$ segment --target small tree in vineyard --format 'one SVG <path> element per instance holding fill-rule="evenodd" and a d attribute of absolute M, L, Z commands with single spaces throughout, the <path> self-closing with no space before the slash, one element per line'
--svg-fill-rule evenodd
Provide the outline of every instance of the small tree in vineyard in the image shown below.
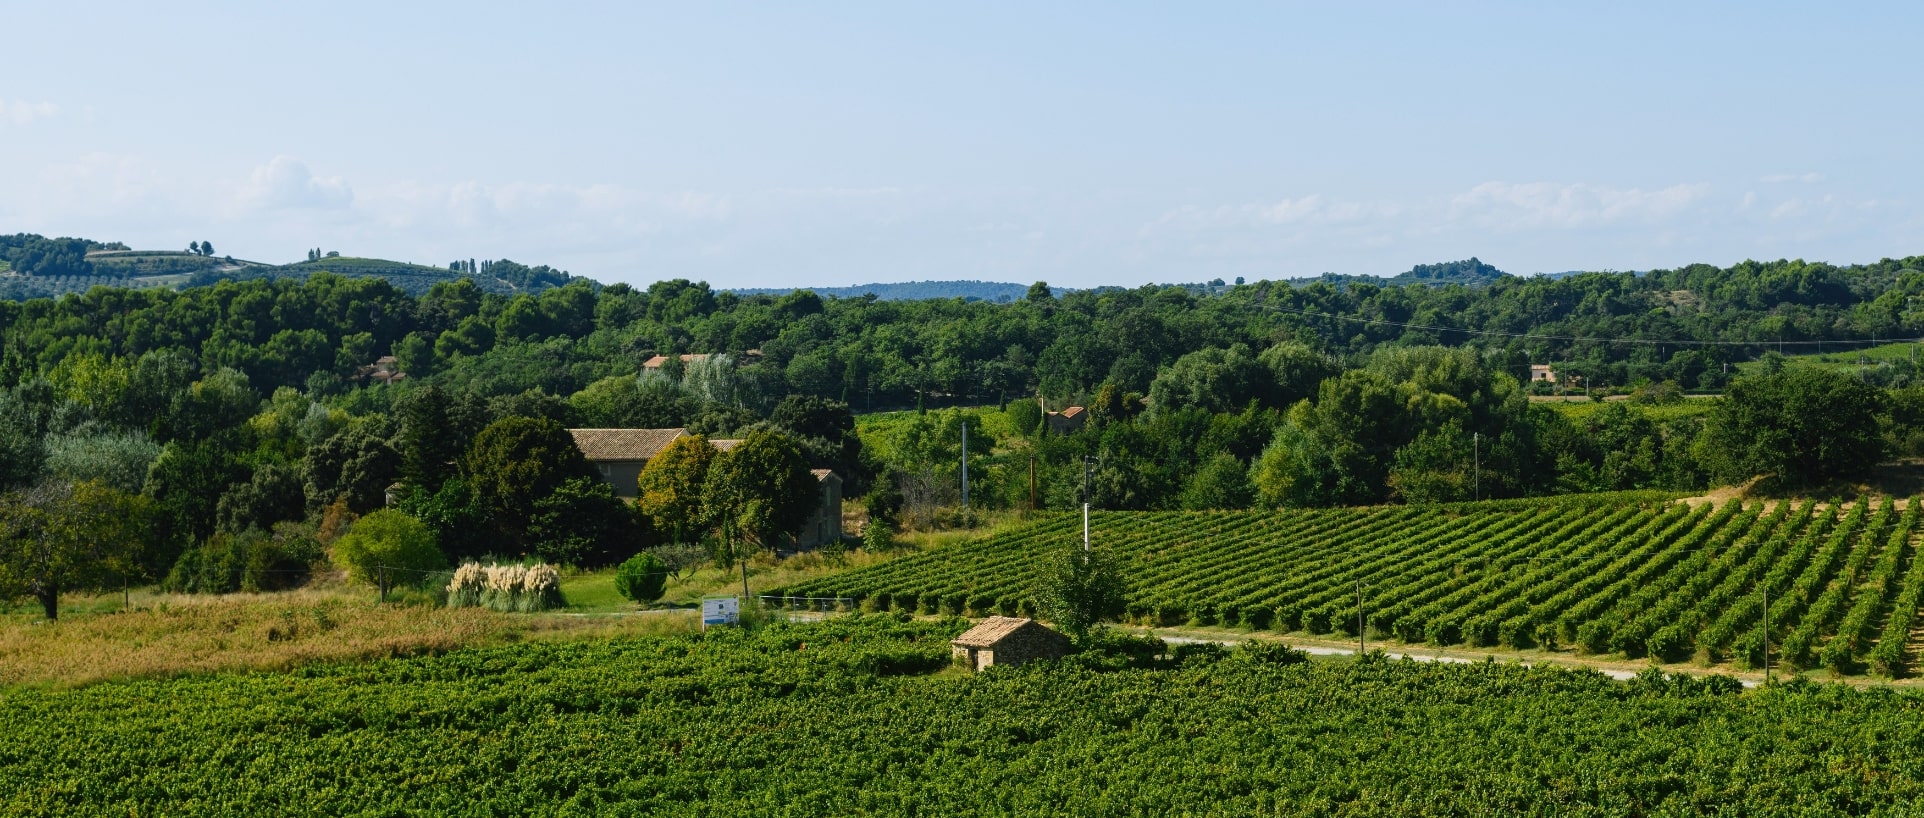
<path fill-rule="evenodd" d="M 1043 613 L 1060 629 L 1080 643 L 1099 622 L 1115 619 L 1125 611 L 1124 585 L 1113 561 L 1102 550 L 1085 550 L 1080 543 L 1074 543 L 1062 552 L 1040 591 Z"/>

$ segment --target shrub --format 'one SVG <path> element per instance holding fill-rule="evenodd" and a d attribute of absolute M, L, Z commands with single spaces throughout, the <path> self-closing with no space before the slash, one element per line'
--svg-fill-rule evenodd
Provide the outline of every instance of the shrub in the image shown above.
<path fill-rule="evenodd" d="M 436 544 L 434 533 L 426 524 L 401 512 L 382 508 L 361 518 L 333 545 L 333 559 L 354 577 L 378 586 L 384 591 L 399 585 L 421 585 L 432 571 L 444 567 L 446 560 Z"/>
<path fill-rule="evenodd" d="M 559 587 L 559 572 L 551 566 L 542 563 L 531 566 L 513 565 L 481 565 L 477 563 L 466 563 L 457 569 L 447 588 L 448 606 L 453 607 L 482 607 L 505 612 L 533 612 L 564 607 L 566 603 Z"/>
<path fill-rule="evenodd" d="M 276 526 L 272 535 L 253 528 L 238 534 L 218 533 L 199 545 L 182 553 L 162 583 L 163 590 L 178 593 L 207 593 L 211 594 L 281 590 L 299 586 L 309 578 L 311 564 L 322 557 L 320 546 L 305 526 L 284 523 Z"/>
<path fill-rule="evenodd" d="M 621 564 L 617 570 L 615 581 L 616 590 L 625 598 L 636 603 L 646 604 L 658 601 L 664 594 L 669 571 L 667 565 L 651 553 L 641 553 L 630 558 Z"/>

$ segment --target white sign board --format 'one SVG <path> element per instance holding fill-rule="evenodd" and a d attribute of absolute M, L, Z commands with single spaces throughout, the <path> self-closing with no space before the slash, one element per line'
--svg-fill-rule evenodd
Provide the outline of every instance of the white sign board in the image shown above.
<path fill-rule="evenodd" d="M 739 613 L 739 599 L 735 597 L 714 597 L 702 599 L 702 623 L 704 629 L 711 626 L 732 625 L 737 624 Z"/>

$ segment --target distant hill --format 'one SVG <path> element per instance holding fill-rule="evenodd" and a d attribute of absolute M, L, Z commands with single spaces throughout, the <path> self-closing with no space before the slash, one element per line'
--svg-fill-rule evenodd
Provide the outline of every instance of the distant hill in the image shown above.
<path fill-rule="evenodd" d="M 303 280 L 317 273 L 329 273 L 351 278 L 380 278 L 413 295 L 425 294 L 434 284 L 470 278 L 485 292 L 509 294 L 523 290 L 514 284 L 495 276 L 475 274 L 436 267 L 382 259 L 334 256 L 320 259 L 270 267 L 212 271 L 196 274 L 186 282 L 186 286 L 203 286 L 222 280 L 275 279 Z"/>
<path fill-rule="evenodd" d="M 922 300 L 958 298 L 994 302 L 1004 302 L 1020 300 L 1026 296 L 1029 285 L 1000 282 L 958 280 L 954 281 L 921 281 L 897 283 L 879 283 L 842 287 L 742 288 L 727 290 L 740 295 L 780 295 L 801 289 L 809 290 L 826 297 L 857 298 L 873 294 L 878 300 Z"/>
<path fill-rule="evenodd" d="M 135 288 L 208 286 L 225 280 L 303 280 L 320 271 L 353 278 L 378 277 L 413 295 L 425 294 L 434 284 L 470 277 L 484 291 L 505 294 L 540 291 L 567 284 L 576 277 L 545 265 L 531 267 L 507 260 L 457 262 L 445 268 L 380 259 L 315 254 L 307 261 L 281 265 L 182 251 L 136 250 L 119 243 L 104 243 L 72 238 L 51 239 L 33 234 L 0 235 L 0 300 L 22 300 L 85 292 L 96 286 Z"/>
<path fill-rule="evenodd" d="M 1370 275 L 1351 275 L 1328 273 L 1316 277 L 1289 279 L 1287 283 L 1299 287 L 1321 282 L 1340 288 L 1354 284 L 1365 283 L 1380 286 L 1398 286 L 1416 284 L 1428 286 L 1442 286 L 1458 284 L 1468 287 L 1483 287 L 1509 276 L 1506 272 L 1473 257 L 1465 260 L 1415 266 L 1411 270 L 1389 277 Z"/>

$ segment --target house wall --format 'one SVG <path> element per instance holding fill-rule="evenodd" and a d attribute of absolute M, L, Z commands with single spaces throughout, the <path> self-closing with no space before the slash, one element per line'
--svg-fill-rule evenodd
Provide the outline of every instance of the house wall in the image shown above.
<path fill-rule="evenodd" d="M 627 500 L 635 500 L 638 495 L 638 477 L 644 466 L 646 461 L 601 461 L 593 464 L 603 479 L 609 483 L 618 497 Z"/>
<path fill-rule="evenodd" d="M 993 665 L 1018 666 L 1037 659 L 1059 658 L 1067 654 L 1067 642 L 1065 638 L 1042 626 L 1033 623 L 995 643 L 993 648 L 975 649 L 975 668 L 979 670 Z"/>
<path fill-rule="evenodd" d="M 838 476 L 833 475 L 821 481 L 817 507 L 796 537 L 796 544 L 798 549 L 812 549 L 841 538 L 843 534 L 841 515 L 842 497 L 842 482 Z"/>

